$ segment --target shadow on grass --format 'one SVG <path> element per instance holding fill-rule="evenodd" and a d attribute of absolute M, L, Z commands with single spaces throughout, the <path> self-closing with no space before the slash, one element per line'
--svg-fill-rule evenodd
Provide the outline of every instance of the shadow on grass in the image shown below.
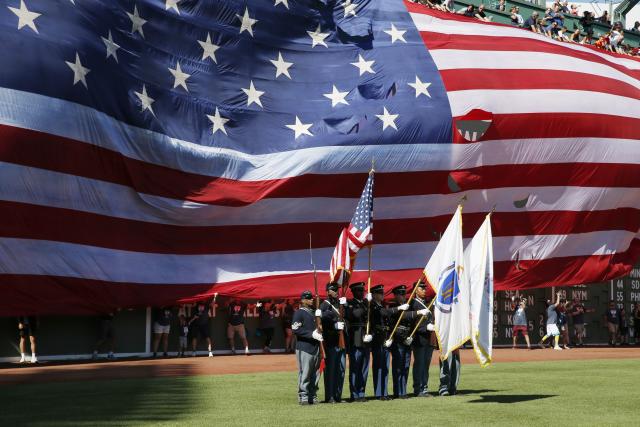
<path fill-rule="evenodd" d="M 516 403 L 537 400 L 544 399 L 557 396 L 558 395 L 481 395 L 479 399 L 469 401 L 468 403 Z"/>
<path fill-rule="evenodd" d="M 71 374 L 68 381 L 39 382 L 43 377 L 34 373 L 33 382 L 29 382 L 30 375 L 22 375 L 20 384 L 6 384 L 0 386 L 0 402 L 11 402 L 11 410 L 2 414 L 2 425 L 54 425 L 58 426 L 93 425 L 121 425 L 139 422 L 152 423 L 179 421 L 184 413 L 194 410 L 194 395 L 197 391 L 189 380 L 189 366 L 180 366 L 180 373 L 186 377 L 157 377 L 160 371 L 166 370 L 167 366 L 143 366 L 135 367 L 135 373 L 129 372 L 125 368 L 100 364 L 94 365 L 89 372 L 84 372 L 83 378 Z M 94 376 L 94 380 L 86 379 L 87 374 Z M 116 379 L 105 379 L 110 376 Z"/>
<path fill-rule="evenodd" d="M 456 395 L 469 395 L 485 393 L 499 392 L 502 390 L 486 389 L 476 389 L 478 390 L 470 389 L 459 389 L 456 391 Z"/>

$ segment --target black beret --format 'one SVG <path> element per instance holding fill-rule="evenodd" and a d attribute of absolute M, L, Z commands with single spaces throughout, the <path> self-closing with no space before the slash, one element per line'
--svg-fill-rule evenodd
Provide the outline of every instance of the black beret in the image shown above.
<path fill-rule="evenodd" d="M 350 289 L 353 291 L 360 290 L 364 290 L 365 284 L 364 282 L 357 282 L 350 285 Z"/>
<path fill-rule="evenodd" d="M 339 286 L 337 283 L 333 282 L 328 282 L 326 286 L 326 290 L 328 291 L 330 290 L 338 292 Z"/>
<path fill-rule="evenodd" d="M 313 294 L 308 290 L 304 290 L 301 295 L 301 299 L 313 299 Z"/>
<path fill-rule="evenodd" d="M 371 288 L 371 293 L 384 293 L 384 285 L 380 284 L 376 285 Z"/>
<path fill-rule="evenodd" d="M 406 294 L 406 285 L 398 285 L 392 289 L 392 293 L 395 294 L 402 294 L 400 295 Z"/>

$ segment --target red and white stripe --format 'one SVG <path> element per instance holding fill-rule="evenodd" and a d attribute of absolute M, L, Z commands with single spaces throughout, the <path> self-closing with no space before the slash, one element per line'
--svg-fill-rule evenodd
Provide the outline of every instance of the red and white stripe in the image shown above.
<path fill-rule="evenodd" d="M 349 223 L 349 226 L 343 229 L 339 237 L 331 258 L 329 276 L 331 280 L 342 285 L 345 277 L 341 272 L 345 272 L 350 275 L 353 269 L 353 263 L 358 252 L 368 242 L 370 235 L 370 226 L 364 230 L 360 230 Z"/>
<path fill-rule="evenodd" d="M 494 113 L 492 125 L 479 142 L 464 144 L 425 144 L 381 146 L 303 148 L 294 152 L 252 155 L 198 145 L 127 125 L 85 106 L 13 90 L 0 90 L 0 315 L 36 313 L 86 313 L 108 308 L 194 300 L 215 292 L 251 298 L 295 296 L 314 285 L 308 254 L 308 232 L 313 232 L 314 256 L 319 263 L 332 257 L 335 240 L 358 201 L 372 158 L 376 158 L 376 245 L 373 251 L 374 282 L 393 284 L 417 279 L 461 196 L 447 185 L 452 178 L 468 197 L 463 214 L 464 238 L 472 237 L 488 211 L 496 204 L 493 223 L 496 290 L 594 282 L 625 274 L 640 255 L 640 61 L 581 46 L 557 42 L 523 30 L 496 24 L 488 24 L 407 4 L 416 25 L 441 73 L 455 117 L 477 108 Z M 356 264 L 351 281 L 365 279 L 366 261 Z M 360 245 L 345 233 L 343 249 L 337 259 L 349 259 L 349 243 Z M 318 277 L 328 281 L 328 270 Z"/>

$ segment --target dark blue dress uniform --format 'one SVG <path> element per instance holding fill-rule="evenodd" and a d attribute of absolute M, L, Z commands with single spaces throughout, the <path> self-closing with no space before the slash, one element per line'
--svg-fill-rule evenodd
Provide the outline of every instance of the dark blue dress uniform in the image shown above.
<path fill-rule="evenodd" d="M 346 350 L 339 347 L 339 331 L 335 324 L 340 321 L 339 310 L 339 300 L 336 298 L 329 298 L 321 303 L 320 308 L 322 312 L 322 322 L 325 353 L 325 370 L 324 374 L 325 396 L 325 402 L 333 403 L 341 401 L 345 373 L 346 361 Z M 331 289 L 337 292 L 338 285 L 330 282 L 327 286 L 327 290 Z"/>
<path fill-rule="evenodd" d="M 459 350 L 454 350 L 445 361 L 440 361 L 440 382 L 439 393 L 441 396 L 452 395 L 456 394 L 460 376 L 460 367 L 461 367 Z"/>
<path fill-rule="evenodd" d="M 321 359 L 319 349 L 319 341 L 312 336 L 316 328 L 314 309 L 301 306 L 302 307 L 294 312 L 292 322 L 292 329 L 297 338 L 296 343 L 296 358 L 299 370 L 298 383 L 299 404 L 312 404 L 316 402 L 319 379 L 319 371 Z M 312 300 L 312 295 L 310 291 L 305 291 L 302 295 L 301 299 Z"/>
<path fill-rule="evenodd" d="M 413 391 L 416 396 L 429 397 L 428 390 L 429 368 L 433 353 L 432 336 L 432 332 L 427 329 L 427 325 L 433 322 L 433 317 L 430 311 L 421 323 L 414 335 L 412 345 L 414 358 L 413 375 Z M 416 297 L 412 300 L 410 310 L 417 311 L 428 307 L 428 303 L 420 298 Z M 422 316 L 416 316 L 413 322 L 418 322 Z"/>
<path fill-rule="evenodd" d="M 362 298 L 365 284 L 361 282 L 350 285 L 354 298 L 348 301 L 345 312 L 345 318 L 347 321 L 347 336 L 348 338 L 347 349 L 349 357 L 349 378 L 350 396 L 353 401 L 364 401 L 366 385 L 369 371 L 370 351 L 369 344 L 364 342 L 366 331 L 368 306 L 368 302 Z M 356 295 L 361 298 L 355 298 Z"/>
<path fill-rule="evenodd" d="M 394 335 L 392 344 L 390 348 L 392 357 L 392 371 L 393 393 L 394 398 L 407 398 L 407 385 L 411 359 L 411 346 L 404 343 L 405 339 L 410 335 L 415 317 L 415 312 L 411 311 L 406 311 Z M 395 295 L 406 295 L 406 285 L 401 285 L 394 288 L 392 291 Z M 401 312 L 396 312 L 391 318 L 391 326 L 395 325 L 399 317 Z M 394 306 L 401 305 L 397 302 L 393 302 Z"/>
<path fill-rule="evenodd" d="M 373 339 L 371 344 L 373 379 L 375 391 L 375 396 L 381 400 L 389 400 L 387 387 L 388 379 L 390 350 L 384 344 L 390 332 L 391 326 L 389 318 L 399 310 L 393 308 L 389 309 L 374 300 L 371 301 L 371 311 L 370 318 L 373 335 Z M 379 293 L 384 293 L 383 285 L 377 285 L 371 288 L 372 294 Z"/>

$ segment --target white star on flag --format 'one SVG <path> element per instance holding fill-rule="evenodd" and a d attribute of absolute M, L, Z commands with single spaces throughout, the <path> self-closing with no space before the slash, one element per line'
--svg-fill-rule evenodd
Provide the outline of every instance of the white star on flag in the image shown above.
<path fill-rule="evenodd" d="M 180 65 L 179 61 L 178 61 L 175 69 L 168 68 L 168 69 L 174 77 L 174 83 L 173 88 L 181 86 L 188 92 L 186 81 L 191 75 L 183 72 Z"/>
<path fill-rule="evenodd" d="M 345 0 L 343 4 L 342 5 L 344 8 L 344 18 L 345 18 L 349 15 L 357 16 L 356 13 L 356 9 L 358 5 L 359 4 L 353 3 L 352 4 L 352 0 Z"/>
<path fill-rule="evenodd" d="M 283 58 L 281 52 L 279 52 L 278 55 L 278 59 L 276 60 L 270 60 L 270 61 L 276 68 L 276 78 L 281 75 L 284 75 L 290 79 L 291 79 L 291 77 L 288 70 L 293 64 L 292 62 L 286 62 Z"/>
<path fill-rule="evenodd" d="M 296 139 L 300 136 L 305 135 L 313 136 L 313 135 L 309 130 L 309 129 L 312 125 L 312 123 L 306 124 L 302 123 L 298 117 L 299 116 L 295 116 L 295 123 L 291 125 L 286 125 L 286 127 L 294 131 L 294 139 Z"/>
<path fill-rule="evenodd" d="M 373 71 L 372 66 L 373 65 L 375 61 L 374 60 L 368 61 L 367 61 L 363 58 L 361 54 L 359 54 L 358 57 L 358 62 L 350 63 L 359 69 L 359 74 L 361 77 L 364 73 L 368 72 L 371 73 L 375 73 L 375 71 Z"/>
<path fill-rule="evenodd" d="M 208 57 L 212 59 L 214 63 L 217 63 L 217 59 L 214 53 L 221 47 L 212 43 L 211 40 L 210 33 L 208 33 L 205 41 L 198 41 L 203 50 L 202 60 L 204 60 Z"/>
<path fill-rule="evenodd" d="M 73 86 L 79 82 L 83 82 L 81 83 L 88 89 L 87 83 L 85 79 L 86 75 L 90 72 L 90 69 L 82 66 L 78 53 L 76 51 L 75 63 L 66 61 L 64 62 L 74 71 L 74 79 Z"/>
<path fill-rule="evenodd" d="M 151 114 L 155 116 L 155 112 L 153 110 L 151 104 L 156 101 L 155 100 L 147 95 L 146 88 L 144 84 L 143 85 L 142 92 L 135 92 L 134 90 L 134 94 L 139 98 L 142 109 L 141 111 L 143 112 L 148 109 L 151 113 Z"/>
<path fill-rule="evenodd" d="M 34 21 L 37 18 L 42 15 L 40 13 L 36 13 L 28 10 L 24 0 L 20 0 L 20 9 L 13 7 L 8 7 L 19 19 L 17 28 L 20 29 L 27 26 L 33 30 L 34 32 L 39 33 Z"/>
<path fill-rule="evenodd" d="M 178 7 L 178 4 L 183 0 L 165 0 L 165 10 L 174 9 L 180 16 L 180 11 Z"/>
<path fill-rule="evenodd" d="M 252 19 L 249 15 L 248 9 L 246 6 L 245 11 L 243 16 L 241 16 L 237 14 L 236 15 L 241 21 L 241 25 L 239 33 L 241 34 L 243 31 L 247 31 L 252 37 L 254 36 L 252 27 L 259 21 L 255 19 Z"/>
<path fill-rule="evenodd" d="M 428 91 L 428 87 L 432 84 L 430 83 L 421 81 L 417 75 L 416 77 L 416 81 L 413 83 L 408 83 L 408 85 L 414 88 L 416 92 L 416 98 L 420 96 L 419 95 L 423 94 L 430 98 L 431 97 Z"/>
<path fill-rule="evenodd" d="M 111 31 L 109 30 L 108 34 L 108 38 L 101 37 L 102 40 L 105 45 L 106 49 L 106 56 L 107 60 L 111 55 L 113 57 L 116 62 L 118 62 L 117 54 L 117 50 L 121 47 L 119 45 L 113 42 Z"/>
<path fill-rule="evenodd" d="M 383 132 L 387 127 L 391 127 L 396 130 L 397 130 L 396 124 L 395 123 L 395 119 L 397 119 L 399 115 L 400 114 L 390 114 L 387 110 L 385 106 L 383 109 L 383 114 L 375 116 L 383 122 Z"/>
<path fill-rule="evenodd" d="M 332 101 L 332 107 L 334 107 L 339 104 L 343 104 L 348 105 L 348 103 L 345 99 L 346 95 L 349 93 L 348 91 L 342 92 L 339 91 L 335 85 L 333 85 L 332 93 L 323 94 L 324 96 Z"/>
<path fill-rule="evenodd" d="M 307 31 L 308 35 L 311 37 L 312 41 L 312 48 L 316 46 L 317 45 L 322 45 L 328 48 L 328 46 L 324 40 L 331 34 L 329 33 L 322 33 L 320 24 L 318 24 L 317 30 L 313 31 Z"/>
<path fill-rule="evenodd" d="M 260 97 L 266 92 L 257 90 L 256 89 L 252 80 L 251 79 L 249 88 L 242 88 L 242 90 L 247 96 L 247 106 L 249 106 L 253 103 L 255 103 L 261 107 L 264 108 L 261 102 Z"/>
<path fill-rule="evenodd" d="M 218 130 L 222 131 L 227 136 L 227 132 L 224 125 L 231 119 L 224 118 L 220 115 L 218 107 L 216 107 L 214 115 L 207 115 L 208 119 L 212 122 L 212 134 L 215 134 Z"/>
<path fill-rule="evenodd" d="M 391 23 L 391 29 L 389 30 L 384 30 L 384 32 L 391 36 L 391 41 L 392 45 L 395 41 L 401 41 L 406 43 L 406 41 L 404 38 L 404 33 L 406 33 L 406 30 L 398 30 L 393 23 L 392 25 Z"/>
<path fill-rule="evenodd" d="M 142 29 L 143 26 L 147 21 L 141 18 L 138 13 L 137 9 L 137 5 L 134 5 L 134 10 L 133 14 L 126 12 L 128 16 L 132 23 L 132 28 L 131 33 L 133 34 L 137 31 L 144 39 L 143 27 Z"/>
<path fill-rule="evenodd" d="M 278 4 L 282 4 L 288 9 L 289 9 L 288 0 L 275 0 L 274 6 L 277 6 Z"/>

